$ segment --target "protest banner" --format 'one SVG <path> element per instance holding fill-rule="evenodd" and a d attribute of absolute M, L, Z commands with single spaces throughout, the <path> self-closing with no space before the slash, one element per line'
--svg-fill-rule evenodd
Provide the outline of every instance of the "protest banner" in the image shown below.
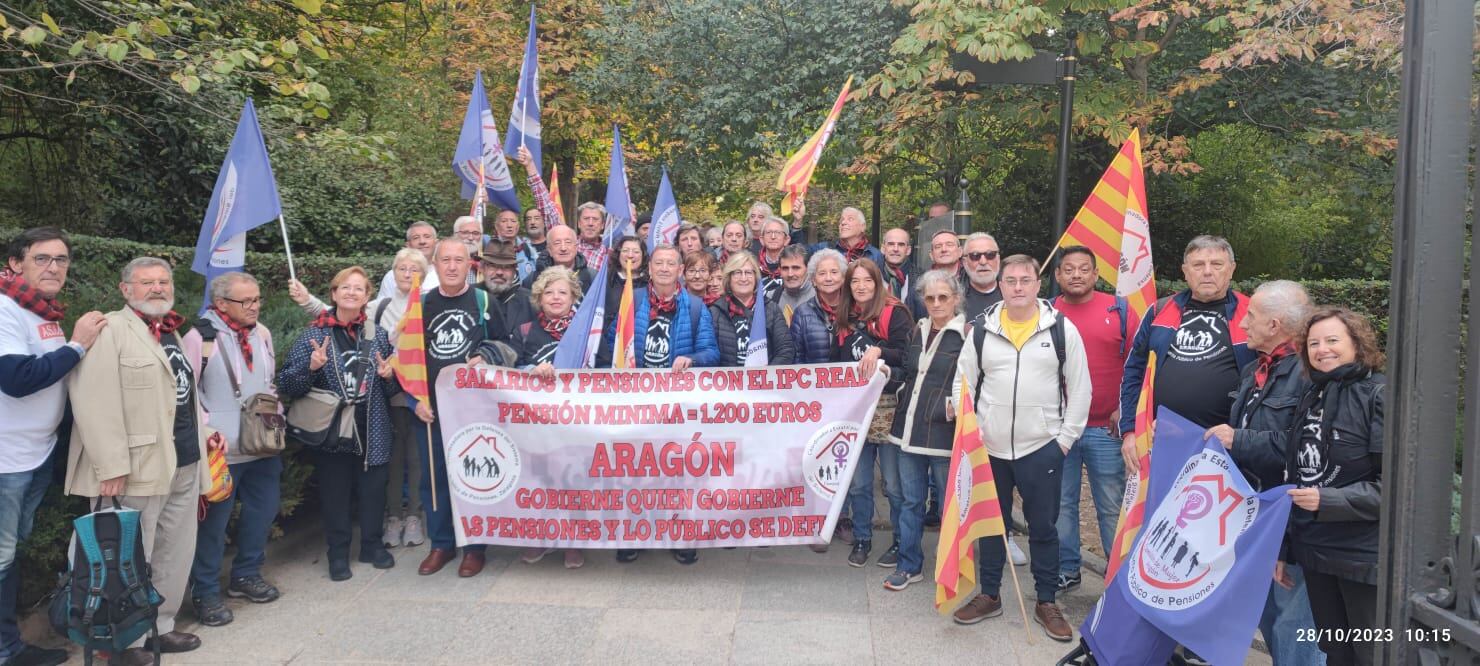
<path fill-rule="evenodd" d="M 862 377 L 854 364 L 744 368 L 560 371 L 548 381 L 518 370 L 486 366 L 454 366 L 441 372 L 435 387 L 458 543 L 575 548 L 691 548 L 822 543 L 832 533 L 884 382 L 883 374 Z"/>

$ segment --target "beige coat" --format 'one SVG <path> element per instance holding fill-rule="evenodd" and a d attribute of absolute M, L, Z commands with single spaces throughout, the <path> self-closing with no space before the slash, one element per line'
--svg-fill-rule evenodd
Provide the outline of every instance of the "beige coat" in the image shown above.
<path fill-rule="evenodd" d="M 74 419 L 65 486 L 68 494 L 90 497 L 98 496 L 100 481 L 127 475 L 126 496 L 156 496 L 169 494 L 177 460 L 173 439 L 176 402 L 174 376 L 166 355 L 145 324 L 129 307 L 106 314 L 108 323 L 76 369 L 68 376 L 68 388 Z M 207 432 L 203 416 L 198 413 L 200 458 L 204 463 Z M 202 478 L 200 488 L 208 487 L 208 467 L 202 463 L 197 468 Z"/>

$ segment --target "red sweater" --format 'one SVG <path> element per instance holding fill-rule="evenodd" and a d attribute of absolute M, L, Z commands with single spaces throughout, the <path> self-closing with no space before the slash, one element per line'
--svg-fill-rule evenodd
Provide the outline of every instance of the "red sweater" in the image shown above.
<path fill-rule="evenodd" d="M 1109 427 L 1112 423 L 1111 416 L 1118 406 L 1124 362 L 1131 346 L 1129 338 L 1133 338 L 1139 326 L 1139 318 L 1127 307 L 1123 339 L 1120 318 L 1114 307 L 1116 298 L 1111 294 L 1095 292 L 1087 303 L 1073 304 L 1066 302 L 1062 295 L 1056 298 L 1052 305 L 1071 320 L 1079 332 L 1087 355 L 1092 387 L 1092 398 L 1087 427 Z"/>

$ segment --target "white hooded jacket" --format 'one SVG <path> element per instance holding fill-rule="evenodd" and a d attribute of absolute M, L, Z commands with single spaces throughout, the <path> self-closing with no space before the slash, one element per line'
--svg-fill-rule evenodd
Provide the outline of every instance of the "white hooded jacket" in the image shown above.
<path fill-rule="evenodd" d="M 1009 339 L 1002 325 L 1006 303 L 997 303 L 984 312 L 985 334 L 980 350 L 976 347 L 977 333 L 969 327 L 957 370 L 974 392 L 980 380 L 981 389 L 976 401 L 976 412 L 984 442 L 991 456 L 1003 459 L 1021 458 L 1054 441 L 1066 448 L 1072 447 L 1086 427 L 1092 392 L 1087 359 L 1079 333 L 1066 317 L 1063 322 L 1066 353 L 1063 369 L 1066 398 L 1061 398 L 1058 355 L 1053 347 L 1051 328 L 1061 316 L 1047 300 L 1039 299 L 1038 327 L 1020 351 Z M 954 383 L 952 404 L 959 404 L 961 390 L 959 381 Z"/>

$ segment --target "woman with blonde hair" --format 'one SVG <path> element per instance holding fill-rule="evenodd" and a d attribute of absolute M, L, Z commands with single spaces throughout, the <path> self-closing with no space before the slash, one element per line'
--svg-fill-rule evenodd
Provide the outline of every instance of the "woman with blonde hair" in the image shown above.
<path fill-rule="evenodd" d="M 760 270 L 756 258 L 747 251 L 740 251 L 730 256 L 721 271 L 721 282 L 724 286 L 724 294 L 709 306 L 720 354 L 719 367 L 735 367 L 747 365 L 748 346 L 754 333 L 751 328 L 755 306 L 765 298 L 760 288 Z M 782 313 L 773 301 L 765 304 L 765 321 L 768 365 L 787 365 L 793 363 L 793 349 L 789 331 Z"/>

